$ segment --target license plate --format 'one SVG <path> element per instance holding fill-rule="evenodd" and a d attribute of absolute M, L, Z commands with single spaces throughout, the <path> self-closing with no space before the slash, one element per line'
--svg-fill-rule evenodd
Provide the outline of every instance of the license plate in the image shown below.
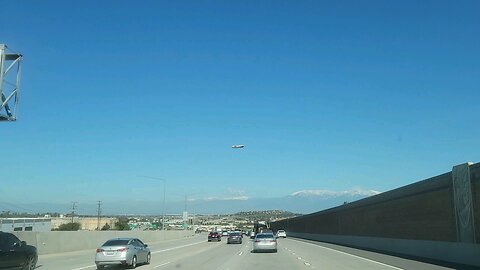
<path fill-rule="evenodd" d="M 108 255 L 114 255 L 115 252 L 113 251 L 109 251 L 105 254 Z"/>

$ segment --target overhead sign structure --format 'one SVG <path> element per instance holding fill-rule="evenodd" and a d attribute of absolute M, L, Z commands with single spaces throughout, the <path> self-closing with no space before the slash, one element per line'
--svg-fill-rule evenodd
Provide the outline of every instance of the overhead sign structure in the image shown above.
<path fill-rule="evenodd" d="M 16 119 L 17 106 L 19 94 L 20 86 L 21 62 L 23 57 L 21 54 L 8 52 L 8 47 L 4 44 L 0 44 L 0 121 L 15 121 Z"/>

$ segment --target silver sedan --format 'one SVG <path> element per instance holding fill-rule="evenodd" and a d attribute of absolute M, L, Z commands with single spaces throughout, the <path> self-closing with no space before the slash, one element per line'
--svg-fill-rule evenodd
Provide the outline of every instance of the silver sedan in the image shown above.
<path fill-rule="evenodd" d="M 266 251 L 278 252 L 277 251 L 277 241 L 275 235 L 272 234 L 274 233 L 260 233 L 256 235 L 256 236 L 253 243 L 253 252 Z"/>
<path fill-rule="evenodd" d="M 136 268 L 137 264 L 143 263 L 146 264 L 150 264 L 151 254 L 148 245 L 144 244 L 141 240 L 134 238 L 118 238 L 109 240 L 96 250 L 96 254 L 95 261 L 97 269 L 103 269 L 107 265 L 120 265 L 132 268 Z"/>

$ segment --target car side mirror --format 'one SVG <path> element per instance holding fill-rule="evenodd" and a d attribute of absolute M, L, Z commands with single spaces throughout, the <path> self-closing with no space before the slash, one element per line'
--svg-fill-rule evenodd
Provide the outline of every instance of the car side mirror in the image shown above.
<path fill-rule="evenodd" d="M 148 245 L 146 244 L 144 244 L 144 247 L 148 247 Z"/>
<path fill-rule="evenodd" d="M 26 246 L 27 245 L 26 241 L 21 241 L 20 244 L 20 246 Z"/>

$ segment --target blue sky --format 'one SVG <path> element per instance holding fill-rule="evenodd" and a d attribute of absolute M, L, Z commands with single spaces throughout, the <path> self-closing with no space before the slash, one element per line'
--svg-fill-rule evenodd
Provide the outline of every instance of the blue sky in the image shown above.
<path fill-rule="evenodd" d="M 2 12 L 1 42 L 24 55 L 18 122 L 0 124 L 1 174 L 0 201 L 66 203 L 71 202 L 117 201 L 127 198 L 160 200 L 162 183 L 136 177 L 142 174 L 167 178 L 168 201 L 181 200 L 186 193 L 200 197 L 276 197 L 307 189 L 345 190 L 359 188 L 385 191 L 448 171 L 455 164 L 479 160 L 480 128 L 475 119 L 480 112 L 480 21 L 478 1 L 268 1 L 80 1 L 12 1 L 2 3 L 2 9 L 16 12 Z M 231 144 L 246 144 L 243 150 L 230 149 Z"/>

